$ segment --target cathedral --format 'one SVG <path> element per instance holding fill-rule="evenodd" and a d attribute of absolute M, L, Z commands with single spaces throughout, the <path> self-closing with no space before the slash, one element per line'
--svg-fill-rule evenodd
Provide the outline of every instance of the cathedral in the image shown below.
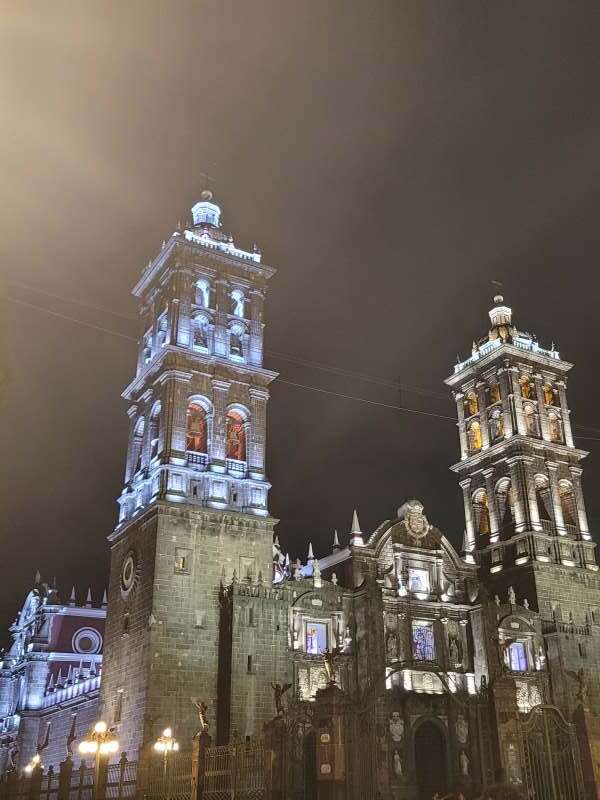
<path fill-rule="evenodd" d="M 111 563 L 106 608 L 61 604 L 53 588 L 38 582 L 13 630 L 15 645 L 0 661 L 0 768 L 23 767 L 49 735 L 62 755 L 94 715 L 116 728 L 121 749 L 140 760 L 164 727 L 172 725 L 183 748 L 190 746 L 199 724 L 192 698 L 204 702 L 214 744 L 257 740 L 276 719 L 302 711 L 302 777 L 305 787 L 327 780 L 355 787 L 353 797 L 425 800 L 459 785 L 474 788 L 501 776 L 518 786 L 537 786 L 536 798 L 600 797 L 600 578 L 585 507 L 581 465 L 586 454 L 573 443 L 566 379 L 572 365 L 517 326 L 511 309 L 498 294 L 468 358 L 456 364 L 445 382 L 457 405 L 458 461 L 451 466 L 464 501 L 465 531 L 460 554 L 444 532 L 444 521 L 428 518 L 426 498 L 399 497 L 397 507 L 382 509 L 382 522 L 373 532 L 363 531 L 355 511 L 346 536 L 334 535 L 330 551 L 292 562 L 279 544 L 268 502 L 270 485 L 265 466 L 267 402 L 276 373 L 263 366 L 264 300 L 276 270 L 264 263 L 259 249 L 241 250 L 221 224 L 221 208 L 208 190 L 203 192 L 187 225 L 178 227 L 143 271 L 133 291 L 139 303 L 141 330 L 135 374 L 124 392 L 130 424 L 125 473 L 117 526 L 110 535 Z M 356 708 L 358 725 L 323 733 L 322 721 L 337 702 L 347 716 Z M 49 615 L 64 626 L 74 617 L 86 636 L 69 627 L 63 654 L 52 638 Z M 543 726 L 547 751 L 532 746 Z M 332 737 L 342 749 L 322 750 Z M 540 751 L 552 764 L 541 768 Z M 65 725 L 65 707 L 74 723 Z"/>

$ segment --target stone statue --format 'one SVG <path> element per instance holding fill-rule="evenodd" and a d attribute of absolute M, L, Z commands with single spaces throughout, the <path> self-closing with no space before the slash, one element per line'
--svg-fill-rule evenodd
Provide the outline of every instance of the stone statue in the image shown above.
<path fill-rule="evenodd" d="M 402 743 L 404 732 L 404 721 L 401 717 L 399 711 L 393 711 L 389 719 L 389 729 L 391 738 L 395 743 L 400 744 Z"/>
<path fill-rule="evenodd" d="M 207 716 L 208 708 L 207 704 L 197 698 L 191 698 L 191 701 L 197 710 L 200 724 L 200 729 L 196 732 L 195 737 L 208 733 L 209 724 Z"/>
<path fill-rule="evenodd" d="M 73 754 L 73 743 L 77 740 L 76 731 L 76 714 L 72 714 L 72 722 L 71 726 L 70 731 L 66 740 L 66 753 L 68 758 L 72 758 Z"/>
<path fill-rule="evenodd" d="M 392 661 L 396 661 L 398 657 L 397 646 L 397 640 L 396 633 L 392 631 L 388 633 L 386 644 L 386 649 L 388 660 Z"/>
<path fill-rule="evenodd" d="M 469 776 L 470 772 L 470 762 L 469 758 L 464 750 L 462 750 L 459 757 L 460 765 L 460 769 L 463 776 Z"/>
<path fill-rule="evenodd" d="M 323 651 L 324 665 L 328 681 L 329 684 L 336 683 L 336 679 L 337 667 L 336 660 L 338 656 L 338 651 L 335 647 L 332 651 L 327 650 Z"/>
<path fill-rule="evenodd" d="M 292 687 L 292 683 L 287 683 L 282 685 L 278 683 L 271 683 L 274 695 L 274 699 L 276 710 L 277 716 L 282 716 L 284 712 L 283 704 L 282 699 L 284 694 Z"/>
<path fill-rule="evenodd" d="M 589 700 L 588 692 L 587 679 L 583 668 L 576 671 L 572 670 L 565 670 L 566 674 L 575 681 L 577 685 L 576 698 L 577 704 L 582 706 L 584 709 L 588 709 L 588 698 Z"/>
<path fill-rule="evenodd" d="M 516 600 L 516 596 L 515 591 L 513 586 L 512 585 L 508 587 L 508 599 L 510 604 L 512 605 L 516 605 L 517 601 Z"/>
<path fill-rule="evenodd" d="M 397 777 L 401 777 L 403 773 L 402 760 L 399 752 L 396 750 L 393 755 L 393 768 L 394 772 Z"/>

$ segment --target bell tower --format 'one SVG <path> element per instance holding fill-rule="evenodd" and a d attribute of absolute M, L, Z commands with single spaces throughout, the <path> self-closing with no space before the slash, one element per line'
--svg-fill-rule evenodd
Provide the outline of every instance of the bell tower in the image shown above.
<path fill-rule="evenodd" d="M 456 400 L 461 459 L 451 468 L 458 476 L 463 495 L 465 516 L 464 557 L 479 564 L 481 578 L 490 593 L 505 601 L 529 604 L 542 616 L 555 702 L 568 707 L 573 701 L 573 687 L 564 676 L 564 669 L 586 669 L 586 660 L 600 657 L 600 579 L 582 491 L 582 462 L 587 453 L 574 444 L 567 395 L 567 375 L 572 367 L 554 347 L 542 347 L 533 335 L 519 330 L 514 323 L 511 309 L 498 294 L 489 313 L 490 327 L 487 336 L 473 344 L 471 356 L 457 364 L 447 382 Z M 595 705 L 600 709 L 600 683 L 594 676 Z"/>
<path fill-rule="evenodd" d="M 534 562 L 597 570 L 589 529 L 581 481 L 583 458 L 588 454 L 574 446 L 567 397 L 567 374 L 573 365 L 561 358 L 555 347 L 544 349 L 533 335 L 519 331 L 513 323 L 512 311 L 498 294 L 489 315 L 491 324 L 488 336 L 473 345 L 471 357 L 455 365 L 454 374 L 445 381 L 452 388 L 457 407 L 461 460 L 451 468 L 460 478 L 465 510 L 465 555 L 476 560 L 486 573 L 499 576 L 507 570 Z"/>
<path fill-rule="evenodd" d="M 104 654 L 107 667 L 102 679 L 101 714 L 107 723 L 117 725 L 122 748 L 131 754 L 141 751 L 163 727 L 176 724 L 179 741 L 189 741 L 197 727 L 197 716 L 189 698 L 198 697 L 208 704 L 213 734 L 217 713 L 220 585 L 235 579 L 271 579 L 273 525 L 267 506 L 270 485 L 265 474 L 266 415 L 269 387 L 276 374 L 263 368 L 263 304 L 267 286 L 276 269 L 263 264 L 258 249 L 242 250 L 221 227 L 221 209 L 208 190 L 192 208 L 192 222 L 176 229 L 143 271 L 133 291 L 140 304 L 141 332 L 135 377 L 122 394 L 129 404 L 130 429 L 123 491 L 119 498 L 119 521 L 111 537 L 111 570 Z"/>

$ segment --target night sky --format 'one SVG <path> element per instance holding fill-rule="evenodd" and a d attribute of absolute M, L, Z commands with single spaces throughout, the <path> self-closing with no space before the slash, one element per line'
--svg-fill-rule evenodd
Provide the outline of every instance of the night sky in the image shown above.
<path fill-rule="evenodd" d="M 135 369 L 136 304 L 129 292 L 141 270 L 197 199 L 210 172 L 225 226 L 242 246 L 259 242 L 265 262 L 280 268 L 267 300 L 266 364 L 288 381 L 338 394 L 275 383 L 269 409 L 268 472 L 272 482 L 271 505 L 283 547 L 304 556 L 309 538 L 320 555 L 328 550 L 336 526 L 345 538 L 354 506 L 367 533 L 411 497 L 421 498 L 429 518 L 459 546 L 463 530 L 461 493 L 448 466 L 458 458 L 458 439 L 443 378 L 486 330 L 494 280 L 502 281 L 517 324 L 576 363 L 569 391 L 578 444 L 592 451 L 583 477 L 592 528 L 600 524 L 600 420 L 598 416 L 600 209 L 600 6 L 596 3 L 544 2 L 504 3 L 383 0 L 129 2 L 8 4 L 3 10 L 0 55 L 0 205 L 2 212 L 0 255 L 3 282 L 1 375 L 3 492 L 0 537 L 0 640 L 39 570 L 67 594 L 74 582 L 82 599 L 89 584 L 98 601 L 107 579 L 108 545 L 123 477 L 127 432 L 126 404 L 119 395 Z M 401 406 L 441 416 L 408 413 L 385 406 Z"/>

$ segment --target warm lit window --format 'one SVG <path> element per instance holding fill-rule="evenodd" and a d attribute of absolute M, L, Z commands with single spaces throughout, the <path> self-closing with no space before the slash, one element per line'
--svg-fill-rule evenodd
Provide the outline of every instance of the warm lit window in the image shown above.
<path fill-rule="evenodd" d="M 318 655 L 328 650 L 328 638 L 327 623 L 307 622 L 306 627 L 305 649 L 308 654 Z"/>
<path fill-rule="evenodd" d="M 488 500 L 487 493 L 483 490 L 476 493 L 473 500 L 473 507 L 476 529 L 479 533 L 484 534 L 490 533 L 490 526 Z"/>
<path fill-rule="evenodd" d="M 545 385 L 543 390 L 544 396 L 544 400 L 547 405 L 554 405 L 555 397 L 553 388 L 549 384 Z"/>
<path fill-rule="evenodd" d="M 229 411 L 227 414 L 226 437 L 226 457 L 232 459 L 242 461 L 246 461 L 246 439 L 244 421 L 241 415 L 235 411 Z"/>
<path fill-rule="evenodd" d="M 526 672 L 528 668 L 525 646 L 522 642 L 513 642 L 509 648 L 509 653 L 510 667 L 512 671 Z"/>
<path fill-rule="evenodd" d="M 500 393 L 500 389 L 499 384 L 491 384 L 489 392 L 489 401 L 490 405 L 494 404 L 500 401 L 501 398 Z"/>
<path fill-rule="evenodd" d="M 427 569 L 409 567 L 408 572 L 409 591 L 428 593 L 430 589 L 429 582 L 429 573 Z"/>
<path fill-rule="evenodd" d="M 207 452 L 207 432 L 206 415 L 204 409 L 197 403 L 190 403 L 187 410 L 187 428 L 186 447 L 187 451 L 205 453 Z"/>
<path fill-rule="evenodd" d="M 523 376 L 520 380 L 521 390 L 521 394 L 523 398 L 530 399 L 533 395 L 533 391 L 531 382 L 527 376 Z"/>
<path fill-rule="evenodd" d="M 433 628 L 431 623 L 413 623 L 412 628 L 412 644 L 413 656 L 415 660 L 429 661 L 433 661 L 435 657 L 434 640 Z"/>
<path fill-rule="evenodd" d="M 467 416 L 471 416 L 479 412 L 479 405 L 477 395 L 473 392 L 469 392 L 466 398 L 465 405 L 465 409 Z"/>
<path fill-rule="evenodd" d="M 555 413 L 550 413 L 548 416 L 548 424 L 549 428 L 550 438 L 552 442 L 562 442 L 562 434 L 561 421 Z"/>
<path fill-rule="evenodd" d="M 481 429 L 479 423 L 475 421 L 470 425 L 468 429 L 469 447 L 471 451 L 479 451 L 482 447 L 482 440 Z"/>

